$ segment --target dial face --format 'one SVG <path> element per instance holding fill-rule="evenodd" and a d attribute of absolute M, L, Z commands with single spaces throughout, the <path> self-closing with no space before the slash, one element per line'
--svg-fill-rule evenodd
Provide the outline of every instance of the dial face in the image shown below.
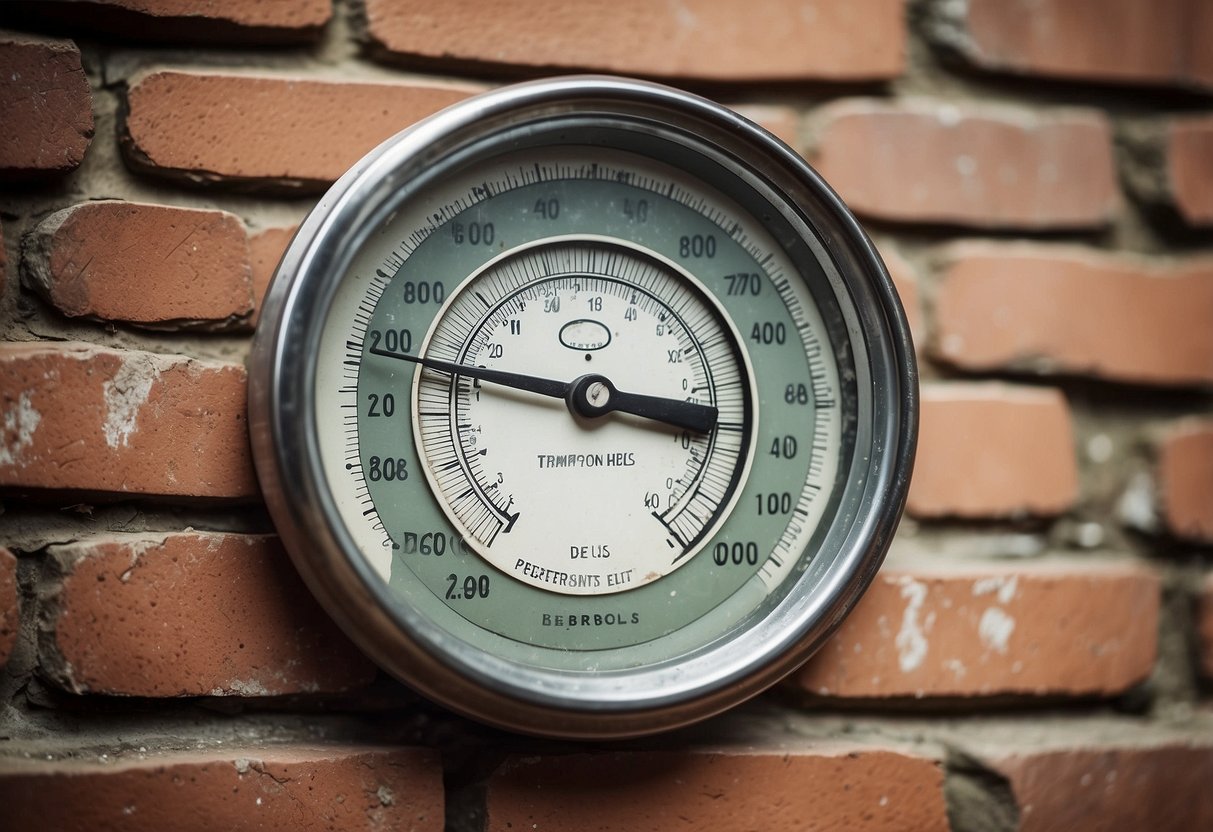
<path fill-rule="evenodd" d="M 732 508 L 748 467 L 755 421 L 753 390 L 741 339 L 723 313 L 693 277 L 673 263 L 610 238 L 557 237 L 537 240 L 501 255 L 458 289 L 436 316 L 420 352 L 426 356 L 460 364 L 572 381 L 562 399 L 470 377 L 419 369 L 413 381 L 413 434 L 428 481 L 444 512 L 476 552 L 505 575 L 552 592 L 584 596 L 620 592 L 655 581 L 689 561 Z M 704 406 L 712 425 L 701 430 L 669 423 L 685 402 Z M 621 411 L 600 415 L 630 393 L 659 399 L 649 416 Z M 587 417 L 567 397 L 581 396 L 596 409 Z"/>
<path fill-rule="evenodd" d="M 448 707 L 505 727 L 554 736 L 609 737 L 651 732 L 706 717 L 769 686 L 824 642 L 876 572 L 904 502 L 916 431 L 916 376 L 904 316 L 876 255 L 851 216 L 811 169 L 769 136 L 715 105 L 670 89 L 622 79 L 572 77 L 496 90 L 440 113 L 382 145 L 338 182 L 300 228 L 267 295 L 250 365 L 250 430 L 266 502 L 293 559 L 313 591 L 361 647 L 389 671 Z"/>
<path fill-rule="evenodd" d="M 843 448 L 839 367 L 817 303 L 789 257 L 755 216 L 702 178 L 639 153 L 575 144 L 493 155 L 424 190 L 365 243 L 338 289 L 322 340 L 316 397 L 322 457 L 335 490 L 344 497 L 361 552 L 392 587 L 472 626 L 475 639 L 494 634 L 493 651 L 507 655 L 531 654 L 535 645 L 554 649 L 542 659 L 557 667 L 625 667 L 662 655 L 661 638 L 709 640 L 724 633 L 812 558 L 809 544 L 834 493 Z M 609 382 L 612 391 L 716 408 L 711 425 L 698 430 L 623 411 L 585 417 L 569 400 L 471 376 L 479 367 L 568 386 L 587 376 Z M 443 361 L 467 369 L 448 373 L 399 358 L 403 355 Z"/>

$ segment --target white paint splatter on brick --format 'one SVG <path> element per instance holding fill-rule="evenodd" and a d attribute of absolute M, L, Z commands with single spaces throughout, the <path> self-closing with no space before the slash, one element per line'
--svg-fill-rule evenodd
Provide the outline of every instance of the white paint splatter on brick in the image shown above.
<path fill-rule="evenodd" d="M 32 407 L 31 392 L 23 392 L 18 396 L 17 405 L 4 414 L 3 427 L 3 442 L 0 442 L 0 465 L 12 465 L 19 462 L 25 449 L 33 445 L 33 435 L 41 421 L 41 414 Z"/>
<path fill-rule="evenodd" d="M 231 680 L 228 684 L 227 691 L 221 688 L 217 688 L 211 691 L 211 695 L 219 696 L 228 694 L 229 692 L 245 696 L 262 696 L 269 695 L 269 690 L 260 681 L 254 680 Z"/>
<path fill-rule="evenodd" d="M 683 29 L 691 30 L 699 28 L 700 22 L 698 15 L 689 7 L 685 3 L 675 0 L 670 4 L 678 26 Z"/>
<path fill-rule="evenodd" d="M 950 672 L 956 680 L 963 679 L 967 672 L 967 668 L 961 660 L 953 658 L 944 661 L 943 664 L 944 669 Z"/>
<path fill-rule="evenodd" d="M 999 604 L 1007 605 L 1016 597 L 1018 576 L 1010 576 L 995 576 L 979 579 L 974 582 L 972 592 L 975 597 L 979 597 L 996 592 Z"/>
<path fill-rule="evenodd" d="M 1007 654 L 1009 640 L 1015 629 L 1016 622 L 999 607 L 990 607 L 983 613 L 979 623 L 978 632 L 980 640 L 986 648 L 994 650 L 1001 654 Z"/>
<path fill-rule="evenodd" d="M 899 667 L 903 673 L 909 673 L 919 668 L 925 659 L 929 646 L 919 619 L 921 609 L 927 595 L 927 587 L 907 576 L 899 580 L 901 587 L 901 597 L 908 602 L 903 613 L 901 627 L 895 639 L 895 645 L 898 651 Z"/>
<path fill-rule="evenodd" d="M 120 582 L 128 583 L 133 572 L 139 565 L 144 556 L 149 550 L 163 546 L 166 539 L 162 536 L 154 539 L 131 541 L 127 546 L 130 556 L 129 566 L 119 577 Z"/>
<path fill-rule="evenodd" d="M 113 379 L 103 384 L 103 395 L 107 412 L 105 423 L 103 427 L 107 444 L 111 448 L 128 445 L 130 436 L 135 430 L 140 410 L 147 400 L 155 377 L 155 371 L 150 362 L 136 359 L 129 359 L 123 362 Z"/>
<path fill-rule="evenodd" d="M 963 337 L 955 333 L 951 333 L 944 337 L 940 345 L 943 353 L 946 355 L 955 357 L 961 355 L 965 349 L 965 342 Z"/>

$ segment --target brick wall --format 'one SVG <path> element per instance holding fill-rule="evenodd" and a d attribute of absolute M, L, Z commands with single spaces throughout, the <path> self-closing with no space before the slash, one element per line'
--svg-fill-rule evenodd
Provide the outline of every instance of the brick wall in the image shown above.
<path fill-rule="evenodd" d="M 542 0 L 300 0 L 296 2 L 97 0 L 69 5 L 9 2 L 0 7 L 0 480 L 0 809 L 13 829 L 374 829 L 663 829 L 1196 829 L 1213 827 L 1213 207 L 1213 8 L 1206 0 L 767 0 L 763 3 Z M 440 107 L 512 78 L 587 69 L 665 79 L 735 106 L 775 131 L 817 166 L 863 219 L 887 260 L 911 315 L 923 372 L 922 439 L 906 520 L 882 575 L 830 645 L 776 692 L 692 731 L 620 745 L 569 745 L 503 736 L 445 714 L 379 674 L 324 617 L 294 574 L 261 510 L 248 452 L 243 366 L 261 295 L 291 231 L 329 182 L 376 142 Z"/>

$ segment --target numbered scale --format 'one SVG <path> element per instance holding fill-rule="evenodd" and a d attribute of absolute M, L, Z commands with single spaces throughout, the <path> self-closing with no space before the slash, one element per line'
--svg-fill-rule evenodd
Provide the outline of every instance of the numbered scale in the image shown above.
<path fill-rule="evenodd" d="M 658 85 L 595 76 L 535 82 L 499 89 L 454 106 L 388 140 L 341 178 L 304 222 L 281 263 L 265 304 L 251 362 L 250 406 L 256 464 L 270 512 L 300 572 L 334 618 L 381 666 L 437 702 L 489 723 L 524 732 L 567 737 L 619 737 L 672 728 L 716 713 L 774 684 L 819 647 L 858 599 L 883 559 L 905 499 L 916 437 L 917 376 L 904 315 L 878 256 L 842 203 L 799 157 L 760 128 L 707 101 Z"/>

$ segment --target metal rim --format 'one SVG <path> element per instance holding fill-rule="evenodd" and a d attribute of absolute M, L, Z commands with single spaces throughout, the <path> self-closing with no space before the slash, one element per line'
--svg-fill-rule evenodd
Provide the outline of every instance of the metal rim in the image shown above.
<path fill-rule="evenodd" d="M 714 714 L 768 687 L 797 666 L 825 641 L 869 584 L 884 557 L 905 501 L 917 430 L 917 373 L 905 315 L 873 246 L 842 202 L 800 157 L 756 126 L 705 100 L 658 85 L 612 78 L 582 77 L 519 84 L 467 100 L 407 130 L 377 148 L 337 182 L 303 224 L 286 253 L 263 310 L 250 365 L 250 419 L 256 464 L 268 508 L 298 569 L 328 611 L 368 654 L 431 698 L 481 720 L 515 730 L 559 736 L 616 737 L 675 727 Z M 355 554 L 320 474 L 310 408 L 318 326 L 340 275 L 370 229 L 434 163 L 479 138 L 521 121 L 587 110 L 638 121 L 659 119 L 708 142 L 788 202 L 788 209 L 820 243 L 837 276 L 840 305 L 849 306 L 851 339 L 868 354 L 871 456 L 863 470 L 863 488 L 846 487 L 849 522 L 827 519 L 842 542 L 825 574 L 802 574 L 764 619 L 730 641 L 729 662 L 717 651 L 698 658 L 713 669 L 707 681 L 671 683 L 681 675 L 668 669 L 625 674 L 631 685 L 621 687 L 619 679 L 579 677 L 511 665 L 473 652 L 387 604 Z"/>

